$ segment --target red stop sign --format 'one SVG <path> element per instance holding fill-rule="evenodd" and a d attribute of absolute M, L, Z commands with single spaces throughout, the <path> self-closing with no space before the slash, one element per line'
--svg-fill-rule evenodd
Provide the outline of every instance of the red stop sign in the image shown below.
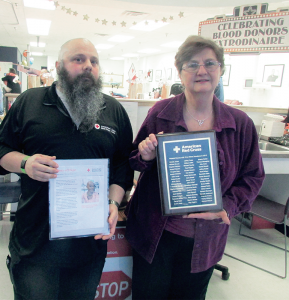
<path fill-rule="evenodd" d="M 97 289 L 95 299 L 108 299 L 113 300 L 111 299 L 119 300 L 126 299 L 131 293 L 131 278 L 121 271 L 114 271 L 110 272 L 103 272 L 101 279 L 101 280 Z"/>

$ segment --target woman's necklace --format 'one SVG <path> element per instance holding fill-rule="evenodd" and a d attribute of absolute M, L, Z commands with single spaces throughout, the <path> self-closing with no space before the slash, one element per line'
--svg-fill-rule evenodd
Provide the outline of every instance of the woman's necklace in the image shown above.
<path fill-rule="evenodd" d="M 206 120 L 211 116 L 213 109 L 210 113 L 209 116 L 204 119 L 197 119 L 193 117 L 187 108 L 187 105 L 185 105 L 185 107 L 188 113 L 194 120 L 198 122 L 199 126 L 202 126 L 205 120 Z"/>

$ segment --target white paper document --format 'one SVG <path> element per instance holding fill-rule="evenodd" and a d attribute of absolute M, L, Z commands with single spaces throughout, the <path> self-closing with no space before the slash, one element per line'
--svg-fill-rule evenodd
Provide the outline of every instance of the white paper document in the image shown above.
<path fill-rule="evenodd" d="M 57 178 L 49 180 L 49 210 L 50 232 L 50 240 L 55 239 L 77 237 L 94 235 L 99 234 L 109 234 L 109 226 L 108 222 L 109 208 L 108 200 L 109 176 L 109 159 L 83 159 L 81 160 L 56 160 L 59 166 L 59 173 L 57 173 Z"/>

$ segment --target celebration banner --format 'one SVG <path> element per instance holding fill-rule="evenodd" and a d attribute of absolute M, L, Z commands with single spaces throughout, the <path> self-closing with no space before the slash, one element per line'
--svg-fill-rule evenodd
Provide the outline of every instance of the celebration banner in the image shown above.
<path fill-rule="evenodd" d="M 251 15 L 240 17 L 233 17 L 211 20 L 207 20 L 199 23 L 199 27 L 198 34 L 204 37 L 213 39 L 218 45 L 224 48 L 225 52 L 280 52 L 289 50 L 289 12 L 275 12 L 273 13 L 267 13 L 259 15 Z"/>

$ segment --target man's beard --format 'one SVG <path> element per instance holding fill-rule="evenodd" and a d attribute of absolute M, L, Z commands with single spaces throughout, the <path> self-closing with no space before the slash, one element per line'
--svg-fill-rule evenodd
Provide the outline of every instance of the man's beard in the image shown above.
<path fill-rule="evenodd" d="M 77 76 L 73 80 L 70 76 L 68 72 L 62 64 L 58 70 L 58 83 L 62 93 L 65 95 L 67 104 L 68 104 L 70 113 L 72 118 L 76 124 L 80 124 L 79 128 L 80 132 L 87 132 L 91 130 L 94 126 L 100 114 L 100 112 L 104 102 L 103 98 L 103 94 L 101 92 L 102 84 L 102 80 L 100 76 L 97 80 L 90 72 L 86 72 Z"/>

